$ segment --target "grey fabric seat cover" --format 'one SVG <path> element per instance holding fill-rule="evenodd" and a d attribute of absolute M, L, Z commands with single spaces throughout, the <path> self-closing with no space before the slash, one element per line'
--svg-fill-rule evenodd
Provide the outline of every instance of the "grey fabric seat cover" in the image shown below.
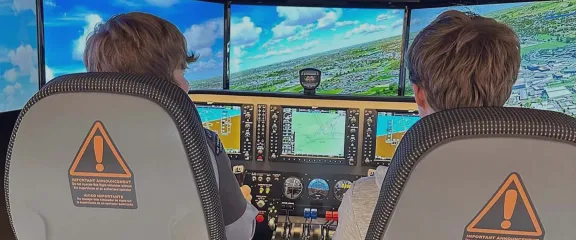
<path fill-rule="evenodd" d="M 148 76 L 114 73 L 86 73 L 61 76 L 53 80 L 31 99 L 23 109 L 14 130 L 8 152 L 5 181 L 6 200 L 13 230 L 19 240 L 111 240 L 142 239 L 159 240 L 226 239 L 217 185 L 205 136 L 197 111 L 185 92 L 175 85 L 167 81 Z"/>
<path fill-rule="evenodd" d="M 530 109 L 493 107 L 489 108 L 474 108 L 443 111 L 423 118 L 408 131 L 399 145 L 381 189 L 377 205 L 374 211 L 366 239 L 406 240 L 429 239 L 505 239 L 524 240 L 537 239 L 556 240 L 573 239 L 575 235 L 573 229 L 576 219 L 576 167 L 576 119 L 561 113 Z"/>

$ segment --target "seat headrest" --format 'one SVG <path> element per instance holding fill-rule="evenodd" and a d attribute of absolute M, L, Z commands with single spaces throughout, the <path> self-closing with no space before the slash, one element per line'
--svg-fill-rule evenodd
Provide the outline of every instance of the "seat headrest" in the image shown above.
<path fill-rule="evenodd" d="M 118 73 L 81 73 L 61 76 L 51 81 L 28 101 L 21 113 L 12 134 L 7 156 L 5 183 L 6 201 L 14 232 L 20 240 L 39 240 L 48 239 L 71 240 L 81 235 L 84 240 L 115 239 L 226 239 L 216 178 L 213 167 L 214 157 L 208 149 L 204 131 L 197 110 L 187 94 L 175 84 L 152 76 Z"/>
<path fill-rule="evenodd" d="M 574 178 L 572 169 L 576 164 L 572 159 L 576 151 L 576 119 L 561 113 L 534 109 L 493 107 L 446 110 L 435 113 L 423 118 L 408 130 L 399 144 L 381 188 L 379 198 L 365 239 L 396 239 L 400 238 L 408 240 L 426 237 L 437 239 L 461 238 L 466 226 L 497 190 L 499 185 L 515 176 L 524 180 L 543 222 L 552 217 L 556 204 L 553 199 L 562 198 L 573 199 L 576 195 L 561 196 L 565 191 L 562 187 L 571 186 Z M 407 218 L 414 221 L 407 228 L 424 225 L 430 226 L 417 231 L 402 229 L 401 224 L 406 224 Z M 557 229 L 566 226 L 546 222 L 552 233 L 560 237 L 563 232 Z M 576 214 L 555 216 L 564 220 L 573 219 Z M 560 189 L 552 191 L 545 186 L 556 186 Z M 550 174 L 555 174 L 556 179 L 546 178 Z M 483 222 L 487 226 L 493 223 Z M 519 185 L 521 180 L 514 182 Z M 576 207 L 576 203 L 569 206 Z"/>

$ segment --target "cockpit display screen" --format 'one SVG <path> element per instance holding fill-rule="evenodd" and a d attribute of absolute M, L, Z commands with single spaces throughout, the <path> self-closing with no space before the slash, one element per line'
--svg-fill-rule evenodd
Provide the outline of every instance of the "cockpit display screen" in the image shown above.
<path fill-rule="evenodd" d="M 401 139 L 412 125 L 413 125 L 420 119 L 417 113 L 408 113 L 386 112 L 377 112 L 376 133 L 375 156 L 374 161 L 387 161 L 391 160 Z"/>
<path fill-rule="evenodd" d="M 295 108 L 285 107 L 282 112 L 283 116 L 282 127 L 282 155 L 336 158 L 345 158 L 346 123 L 347 111 L 343 109 L 324 109 L 302 108 Z"/>
<path fill-rule="evenodd" d="M 210 105 L 196 104 L 196 107 L 199 113 L 202 123 L 204 127 L 217 133 L 225 149 L 228 154 L 236 154 L 240 153 L 241 145 L 240 141 L 241 129 L 241 118 L 242 110 L 240 105 Z"/>

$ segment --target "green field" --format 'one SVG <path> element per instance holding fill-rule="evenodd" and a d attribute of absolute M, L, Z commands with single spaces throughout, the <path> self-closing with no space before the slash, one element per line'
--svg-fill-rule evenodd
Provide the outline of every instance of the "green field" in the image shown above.
<path fill-rule="evenodd" d="M 293 112 L 292 115 L 292 128 L 295 138 L 294 154 L 303 155 L 341 156 L 344 154 L 344 145 L 346 116 L 342 116 L 337 113 Z"/>

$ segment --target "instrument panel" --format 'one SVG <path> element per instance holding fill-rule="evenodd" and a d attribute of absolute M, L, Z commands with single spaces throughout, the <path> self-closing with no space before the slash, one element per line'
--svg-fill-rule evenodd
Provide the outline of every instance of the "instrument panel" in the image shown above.
<path fill-rule="evenodd" d="M 189 95 L 195 103 L 204 127 L 217 133 L 227 154 L 230 158 L 239 184 L 251 187 L 252 204 L 258 209 L 256 239 L 270 239 L 274 236 L 286 239 L 289 234 L 293 237 L 315 233 L 327 236 L 334 231 L 338 218 L 338 208 L 354 181 L 372 174 L 378 166 L 389 164 L 398 144 L 408 129 L 419 119 L 414 101 L 409 98 L 359 98 L 340 96 L 327 97 L 311 95 L 294 95 L 208 91 L 194 91 Z"/>
<path fill-rule="evenodd" d="M 218 134 L 230 159 L 251 162 L 283 162 L 328 165 L 341 165 L 356 166 L 358 162 L 363 166 L 376 166 L 386 164 L 390 161 L 403 134 L 419 119 L 414 102 L 382 102 L 351 100 L 316 99 L 248 96 L 232 96 L 216 94 L 203 94 L 201 90 L 190 96 L 195 102 L 204 127 Z"/>

